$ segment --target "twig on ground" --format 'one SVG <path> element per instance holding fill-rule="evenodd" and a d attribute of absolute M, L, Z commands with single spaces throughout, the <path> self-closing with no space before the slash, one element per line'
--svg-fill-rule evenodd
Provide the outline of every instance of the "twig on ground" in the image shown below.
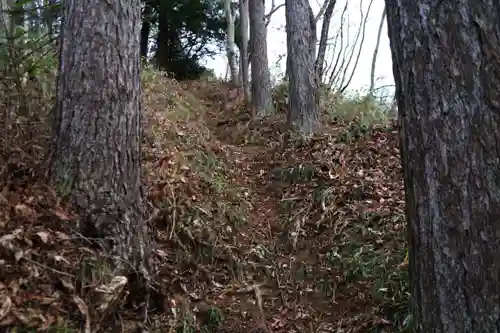
<path fill-rule="evenodd" d="M 55 269 L 43 264 L 31 259 L 22 257 L 24 258 L 21 259 L 24 260 L 28 262 L 36 265 L 43 268 L 53 272 L 54 273 L 67 276 L 73 278 L 75 278 L 75 276 L 71 274 Z"/>

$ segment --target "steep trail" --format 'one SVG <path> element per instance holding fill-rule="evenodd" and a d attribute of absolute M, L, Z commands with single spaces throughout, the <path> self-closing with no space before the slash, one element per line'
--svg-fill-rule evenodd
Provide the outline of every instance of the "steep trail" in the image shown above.
<path fill-rule="evenodd" d="M 397 131 L 390 126 L 376 126 L 369 130 L 356 123 L 334 122 L 328 125 L 326 133 L 318 136 L 308 144 L 288 145 L 283 140 L 284 115 L 263 121 L 250 122 L 243 109 L 241 100 L 226 100 L 223 88 L 218 94 L 198 97 L 211 104 L 212 113 L 208 116 L 210 129 L 218 139 L 233 148 L 239 164 L 241 185 L 248 189 L 252 204 L 251 221 L 248 225 L 258 247 L 267 248 L 268 254 L 266 264 L 271 267 L 264 275 L 265 284 L 261 309 L 268 329 L 278 332 L 300 331 L 306 329 L 318 332 L 365 332 L 369 329 L 384 329 L 388 332 L 397 331 L 405 317 L 406 287 L 400 287 L 406 276 L 405 263 L 401 264 L 405 253 L 404 236 L 403 192 L 399 158 Z"/>
<path fill-rule="evenodd" d="M 146 74 L 143 81 L 143 122 L 142 163 L 145 192 L 158 213 L 151 222 L 156 246 L 152 254 L 158 269 L 154 277 L 154 294 L 151 300 L 150 332 L 208 333 L 305 332 L 402 332 L 408 312 L 408 274 L 404 260 L 406 252 L 403 190 L 396 129 L 385 125 L 364 128 L 359 122 L 328 121 L 325 132 L 305 143 L 284 141 L 284 115 L 260 122 L 250 122 L 239 99 L 231 97 L 231 87 L 227 84 L 200 82 L 177 82 L 155 71 Z M 2 308 L 0 327 L 28 327 L 77 332 L 84 322 L 93 328 L 110 326 L 109 319 L 96 313 L 95 293 L 100 286 L 109 284 L 116 277 L 107 260 L 110 256 L 100 247 L 95 248 L 78 230 L 78 217 L 62 204 L 55 190 L 33 175 L 33 170 L 42 170 L 43 154 L 32 156 L 20 147 L 10 147 L 8 169 L 16 171 L 0 185 L 0 226 L 2 233 L 0 248 L 4 268 L 0 277 L 0 296 L 10 308 Z M 137 311 L 120 311 L 127 332 L 136 332 Z M 117 303 L 122 303 L 126 293 L 116 293 Z"/>
<path fill-rule="evenodd" d="M 307 271 L 312 274 L 315 266 L 320 266 L 314 248 L 309 245 L 307 238 L 299 241 L 302 225 L 307 216 L 301 216 L 303 209 L 283 208 L 295 198 L 286 196 L 287 185 L 279 180 L 281 166 L 287 163 L 286 153 L 280 133 L 284 127 L 282 117 L 254 123 L 249 122 L 242 109 L 234 106 L 229 108 L 223 103 L 212 102 L 213 95 L 208 98 L 204 96 L 199 96 L 200 100 L 205 100 L 213 113 L 207 116 L 211 132 L 230 150 L 239 174 L 238 181 L 240 185 L 248 190 L 248 198 L 252 207 L 245 234 L 251 241 L 252 246 L 248 251 L 253 252 L 259 249 L 265 253 L 260 259 L 262 266 L 268 267 L 255 278 L 260 281 L 258 289 L 254 289 L 253 296 L 257 305 L 253 307 L 254 317 L 254 324 L 274 332 L 288 331 L 302 327 L 314 328 L 318 332 L 328 332 L 338 328 L 335 324 L 348 312 L 350 316 L 363 312 L 364 306 L 349 296 L 335 295 L 332 285 L 336 277 L 328 272 L 323 272 L 316 276 L 307 276 Z M 327 289 L 318 292 L 316 278 L 323 279 Z"/>

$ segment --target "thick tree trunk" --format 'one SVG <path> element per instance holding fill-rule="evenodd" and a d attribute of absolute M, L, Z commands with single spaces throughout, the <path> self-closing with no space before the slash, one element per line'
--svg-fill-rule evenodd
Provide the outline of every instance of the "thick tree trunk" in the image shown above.
<path fill-rule="evenodd" d="M 95 0 L 66 0 L 63 4 L 63 24 L 61 30 L 60 74 L 58 84 L 54 150 L 51 162 L 51 176 L 60 194 L 68 198 L 81 218 L 81 227 L 84 232 L 100 238 L 105 242 L 119 271 L 132 274 L 131 269 L 139 273 L 139 277 L 148 278 L 149 242 L 141 192 L 140 141 L 140 0 L 118 0 L 111 2 Z"/>
<path fill-rule="evenodd" d="M 336 0 L 325 0 L 329 2 L 328 3 L 325 9 L 323 20 L 321 33 L 317 56 L 315 65 L 316 71 L 316 76 L 318 87 L 322 83 L 324 68 L 325 59 L 326 51 L 327 46 L 331 20 L 336 3 Z"/>
<path fill-rule="evenodd" d="M 465 1 L 422 0 L 412 1 L 386 0 L 386 7 L 401 125 L 401 143 L 409 226 L 412 305 L 418 333 L 500 333 L 500 149 L 500 100 L 498 87 L 500 82 L 500 23 L 500 7 L 487 0 Z"/>
<path fill-rule="evenodd" d="M 248 45 L 249 39 L 249 15 L 248 0 L 239 0 L 239 6 L 241 24 L 240 25 L 242 40 L 240 51 L 240 65 L 241 77 L 240 79 L 242 83 L 244 91 L 245 102 L 247 106 L 250 101 L 249 67 Z"/>
<path fill-rule="evenodd" d="M 312 135 L 317 129 L 319 125 L 319 118 L 318 95 L 315 76 L 315 60 L 316 38 L 315 21 L 314 16 L 307 0 L 295 0 L 293 1 L 286 1 L 286 20 L 287 42 L 287 68 L 289 79 L 289 102 L 288 121 L 291 126 L 299 131 L 303 136 L 308 137 Z"/>
<path fill-rule="evenodd" d="M 252 107 L 257 117 L 263 117 L 273 115 L 275 111 L 272 99 L 270 75 L 268 64 L 267 47 L 267 28 L 265 24 L 265 4 L 263 0 L 250 0 L 250 48 L 252 51 L 252 64 L 251 68 L 252 78 Z"/>

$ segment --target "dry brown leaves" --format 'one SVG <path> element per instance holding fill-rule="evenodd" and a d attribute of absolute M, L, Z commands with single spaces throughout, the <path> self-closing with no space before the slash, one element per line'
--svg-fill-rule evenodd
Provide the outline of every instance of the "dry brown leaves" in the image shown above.
<path fill-rule="evenodd" d="M 397 130 L 392 126 L 377 126 L 367 129 L 355 121 L 347 123 L 341 121 L 329 122 L 323 132 L 307 143 L 284 138 L 285 129 L 284 120 L 281 116 L 252 123 L 243 129 L 232 122 L 225 121 L 231 114 L 219 115 L 218 123 L 226 125 L 217 134 L 221 139 L 241 147 L 246 152 L 247 172 L 241 173 L 249 187 L 260 187 L 260 191 L 254 191 L 260 218 L 254 226 L 255 230 L 270 230 L 270 233 L 253 233 L 259 235 L 260 246 L 272 253 L 258 264 L 271 266 L 264 291 L 264 312 L 273 331 L 301 331 L 312 328 L 322 331 L 364 332 L 374 326 L 384 326 L 390 331 L 400 324 L 399 320 L 382 315 L 379 308 L 393 306 L 387 300 L 395 295 L 376 301 L 372 296 L 378 284 L 385 285 L 380 290 L 398 283 L 384 276 L 376 277 L 380 270 L 387 269 L 396 275 L 406 268 L 402 255 L 406 245 L 404 239 L 404 201 L 402 177 L 399 156 Z M 350 282 L 352 274 L 365 276 Z M 366 260 L 355 261 L 358 255 Z M 249 256 L 249 260 L 256 260 L 255 256 Z"/>
<path fill-rule="evenodd" d="M 144 120 L 143 164 L 148 197 L 161 212 L 156 222 L 157 255 L 159 271 L 156 277 L 161 312 L 152 316 L 155 325 L 165 330 L 187 327 L 199 331 L 211 326 L 218 312 L 224 315 L 216 330 L 234 332 L 253 330 L 280 332 L 365 332 L 374 326 L 397 327 L 379 312 L 385 301 L 376 301 L 372 295 L 376 267 L 353 261 L 343 253 L 350 246 L 361 243 L 371 253 L 399 251 L 405 246 L 400 239 L 404 228 L 401 220 L 394 218 L 402 215 L 403 197 L 396 133 L 389 128 L 373 128 L 358 137 L 351 124 L 330 123 L 323 134 L 304 144 L 285 139 L 284 117 L 255 122 L 248 121 L 239 99 L 227 108 L 228 85 L 196 82 L 177 83 L 159 74 L 145 83 L 143 88 Z M 86 239 L 78 233 L 75 217 L 62 207 L 51 189 L 34 181 L 32 177 L 22 177 L 22 181 L 1 183 L 0 191 L 0 327 L 22 325 L 39 329 L 76 325 L 89 332 L 105 326 L 106 315 L 126 297 L 126 279 L 112 275 L 98 259 L 103 255 L 86 245 Z M 366 266 L 370 277 L 352 279 L 347 272 L 358 271 Z M 33 170 L 32 166 L 23 166 L 23 158 L 18 159 L 19 170 Z M 335 256 L 342 257 L 344 261 L 332 262 Z"/>
<path fill-rule="evenodd" d="M 61 207 L 53 190 L 47 186 L 34 184 L 26 184 L 22 187 L 4 183 L 0 197 L 0 299 L 0 327 L 34 328 L 38 330 L 46 330 L 54 327 L 71 329 L 75 323 L 82 321 L 85 332 L 93 332 L 101 325 L 114 303 L 122 301 L 124 288 L 128 282 L 125 277 L 111 276 L 92 279 L 80 270 L 85 269 L 84 263 L 102 255 L 83 245 L 87 240 L 77 232 L 76 219 L 67 211 Z"/>

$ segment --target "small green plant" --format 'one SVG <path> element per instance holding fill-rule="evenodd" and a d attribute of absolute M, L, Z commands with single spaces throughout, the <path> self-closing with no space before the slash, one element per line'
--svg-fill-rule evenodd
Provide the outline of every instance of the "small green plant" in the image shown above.
<path fill-rule="evenodd" d="M 272 179 L 290 183 L 292 184 L 296 184 L 305 182 L 309 182 L 314 179 L 316 174 L 314 166 L 310 165 L 301 165 L 303 164 L 297 166 L 285 168 L 276 168 L 271 171 L 271 177 Z"/>
<path fill-rule="evenodd" d="M 218 206 L 222 206 L 222 208 L 225 212 L 226 217 L 230 225 L 237 230 L 239 229 L 246 224 L 246 207 L 243 207 L 243 205 L 225 204 L 221 204 L 219 201 L 217 204 Z"/>
<path fill-rule="evenodd" d="M 108 282 L 114 277 L 114 275 L 109 259 L 104 257 L 98 256 L 88 256 L 90 257 L 83 258 L 80 262 L 80 274 L 78 274 L 78 283 L 82 289 L 87 287 L 91 285 L 96 285 Z"/>
<path fill-rule="evenodd" d="M 183 323 L 182 324 L 177 326 L 175 330 L 176 332 L 177 333 L 196 333 L 196 326 L 191 322 L 187 321 L 183 321 Z"/>
<path fill-rule="evenodd" d="M 196 318 L 194 314 L 192 313 L 190 309 L 186 308 L 184 304 L 181 304 L 181 307 L 179 309 L 178 316 L 174 325 L 176 333 L 197 333 L 197 327 Z"/>
<path fill-rule="evenodd" d="M 223 194 L 229 191 L 231 187 L 229 183 L 225 178 L 225 166 L 216 155 L 212 153 L 208 153 L 200 151 L 192 158 L 191 162 L 197 173 L 207 184 L 209 184 L 216 194 Z"/>
<path fill-rule="evenodd" d="M 223 322 L 224 318 L 222 312 L 218 309 L 214 307 L 210 307 L 207 311 L 206 316 L 206 322 L 201 328 L 201 332 L 208 333 L 213 333 L 218 332 Z"/>

